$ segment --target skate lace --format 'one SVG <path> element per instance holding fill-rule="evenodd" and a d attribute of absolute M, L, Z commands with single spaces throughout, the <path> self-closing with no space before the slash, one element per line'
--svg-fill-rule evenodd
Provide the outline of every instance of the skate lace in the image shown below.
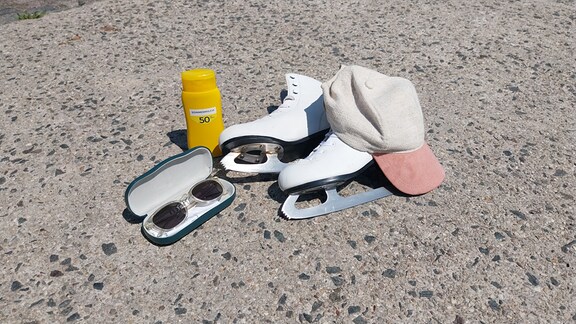
<path fill-rule="evenodd" d="M 324 140 L 315 148 L 313 150 L 305 159 L 310 161 L 316 159 L 314 158 L 322 154 L 331 147 L 335 145 L 337 141 L 339 141 L 338 137 L 331 131 L 329 131 L 325 136 Z"/>
<path fill-rule="evenodd" d="M 269 114 L 271 115 L 279 113 L 284 112 L 291 108 L 293 104 L 296 100 L 299 92 L 298 85 L 296 78 L 294 76 L 290 76 L 289 79 L 287 92 L 288 92 L 281 105 L 275 110 L 271 113 Z"/>

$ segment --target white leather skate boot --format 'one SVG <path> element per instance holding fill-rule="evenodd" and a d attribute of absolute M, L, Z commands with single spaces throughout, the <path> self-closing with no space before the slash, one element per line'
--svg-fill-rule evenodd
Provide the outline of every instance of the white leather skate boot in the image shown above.
<path fill-rule="evenodd" d="M 282 206 L 281 212 L 286 218 L 293 219 L 310 218 L 345 209 L 384 197 L 391 194 L 388 190 L 382 187 L 351 196 L 345 197 L 338 194 L 337 187 L 359 176 L 374 163 L 372 155 L 366 152 L 358 151 L 341 141 L 335 134 L 330 132 L 326 135 L 326 139 L 307 157 L 291 163 L 280 172 L 278 182 L 280 189 L 290 194 Z M 301 194 L 319 190 L 326 190 L 326 201 L 319 205 L 302 209 L 296 208 L 296 202 Z"/>
<path fill-rule="evenodd" d="M 278 173 L 285 167 L 286 163 L 305 156 L 321 141 L 329 128 L 324 109 L 323 94 L 321 87 L 321 82 L 307 76 L 295 74 L 286 74 L 287 94 L 282 104 L 274 111 L 268 115 L 252 122 L 234 125 L 225 129 L 221 134 L 219 139 L 220 147 L 226 156 L 220 161 L 226 169 L 244 172 L 269 173 Z"/>

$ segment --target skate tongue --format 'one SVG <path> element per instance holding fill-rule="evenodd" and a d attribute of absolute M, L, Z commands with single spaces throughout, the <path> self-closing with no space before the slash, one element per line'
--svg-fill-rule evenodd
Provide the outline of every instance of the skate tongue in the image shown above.
<path fill-rule="evenodd" d="M 283 104 L 284 104 L 288 101 L 293 101 L 297 99 L 292 95 L 288 94 L 290 95 L 287 95 L 284 99 Z"/>
<path fill-rule="evenodd" d="M 292 102 L 296 100 L 296 96 L 299 92 L 298 81 L 295 75 L 291 74 L 287 74 L 285 75 L 287 90 L 287 94 L 283 99 L 283 100 L 282 104 L 278 107 L 277 112 L 278 110 L 282 111 L 283 109 L 290 108 L 292 103 Z"/>
<path fill-rule="evenodd" d="M 291 106 L 293 101 L 295 100 L 295 97 L 291 96 L 292 95 L 287 95 L 284 99 L 284 100 L 280 106 L 277 106 L 279 107 L 270 114 L 272 114 L 276 112 L 286 111 L 286 109 L 290 109 Z"/>
<path fill-rule="evenodd" d="M 339 141 L 339 138 L 330 130 L 325 136 L 324 140 L 316 147 L 312 150 L 312 152 L 304 159 L 312 159 L 314 158 L 314 154 L 319 153 L 321 154 L 323 151 L 323 147 L 327 146 L 331 146 L 335 144 L 336 141 Z"/>
<path fill-rule="evenodd" d="M 325 136 L 325 138 L 323 142 L 319 145 L 331 145 L 335 142 L 333 141 L 338 141 L 339 139 L 335 133 L 334 133 L 330 130 Z"/>

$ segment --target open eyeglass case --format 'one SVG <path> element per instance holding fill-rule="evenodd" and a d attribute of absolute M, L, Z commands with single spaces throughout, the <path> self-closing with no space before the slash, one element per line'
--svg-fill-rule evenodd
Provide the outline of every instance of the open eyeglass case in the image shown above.
<path fill-rule="evenodd" d="M 166 245 L 174 243 L 204 223 L 230 205 L 234 199 L 236 193 L 234 185 L 223 179 L 211 177 L 213 167 L 211 151 L 204 147 L 194 147 L 180 154 L 171 157 L 161 162 L 148 171 L 131 182 L 125 193 L 125 200 L 127 208 L 134 214 L 144 218 L 141 229 L 144 236 L 152 242 L 158 245 Z M 194 205 L 186 211 L 186 215 L 182 221 L 168 229 L 155 226 L 152 218 L 157 211 L 169 203 L 182 201 L 183 197 L 187 197 L 192 187 L 207 179 L 213 179 L 220 183 L 223 193 L 217 198 L 207 203 Z"/>

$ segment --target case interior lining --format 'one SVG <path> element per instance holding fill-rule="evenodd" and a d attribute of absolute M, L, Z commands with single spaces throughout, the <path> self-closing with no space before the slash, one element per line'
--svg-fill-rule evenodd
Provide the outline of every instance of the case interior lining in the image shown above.
<path fill-rule="evenodd" d="M 142 216 L 147 215 L 153 212 L 167 202 L 180 200 L 189 190 L 193 185 L 209 176 L 212 170 L 212 163 L 211 156 L 208 150 L 197 149 L 189 153 L 166 161 L 145 175 L 134 184 L 128 196 L 128 203 L 133 213 Z M 208 151 L 207 155 L 204 151 Z"/>

